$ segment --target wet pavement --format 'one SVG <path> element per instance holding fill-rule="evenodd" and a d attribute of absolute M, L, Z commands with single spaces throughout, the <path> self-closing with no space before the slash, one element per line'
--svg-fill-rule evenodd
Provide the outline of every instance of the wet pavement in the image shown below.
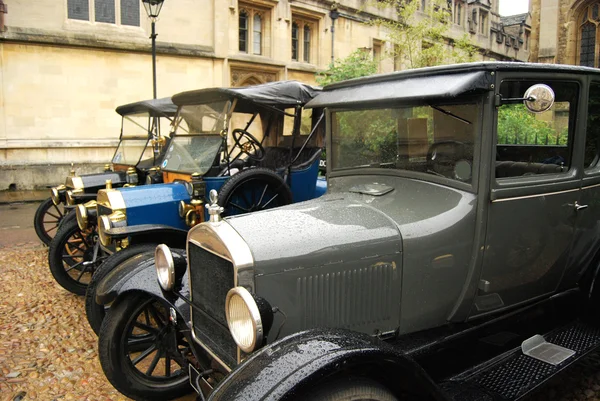
<path fill-rule="evenodd" d="M 35 232 L 33 225 L 33 219 L 35 212 L 39 205 L 39 202 L 27 203 L 18 203 L 0 204 L 0 248 L 25 243 L 37 243 L 42 245 Z"/>

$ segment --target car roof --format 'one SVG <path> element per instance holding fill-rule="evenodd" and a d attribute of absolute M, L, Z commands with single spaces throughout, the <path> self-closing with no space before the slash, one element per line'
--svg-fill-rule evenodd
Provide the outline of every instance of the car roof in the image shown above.
<path fill-rule="evenodd" d="M 153 117 L 160 117 L 165 116 L 170 117 L 175 115 L 177 111 L 177 106 L 172 102 L 171 98 L 166 98 L 145 100 L 128 104 L 122 105 L 116 108 L 116 112 L 122 116 L 141 113 L 149 113 Z"/>
<path fill-rule="evenodd" d="M 491 90 L 494 79 L 491 73 L 500 70 L 513 71 L 546 72 L 600 75 L 600 69 L 579 66 L 543 64 L 512 62 L 480 62 L 421 68 L 377 75 L 344 81 L 326 86 L 320 94 L 306 105 L 307 108 L 322 107 L 339 107 L 350 106 L 359 104 L 364 105 L 404 100 L 418 100 L 425 101 L 429 98 L 451 98 L 461 95 L 482 91 Z"/>
<path fill-rule="evenodd" d="M 178 93 L 172 97 L 173 102 L 178 106 L 210 103 L 229 100 L 234 98 L 237 99 L 236 111 L 241 112 L 251 112 L 255 111 L 257 105 L 261 105 L 273 107 L 280 109 L 290 108 L 298 105 L 303 106 L 309 101 L 314 98 L 321 89 L 316 87 L 295 81 L 277 81 L 264 84 L 238 88 L 209 88 Z"/>

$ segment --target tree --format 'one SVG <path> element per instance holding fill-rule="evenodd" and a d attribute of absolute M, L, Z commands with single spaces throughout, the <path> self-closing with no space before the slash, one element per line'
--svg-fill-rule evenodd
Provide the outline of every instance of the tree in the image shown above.
<path fill-rule="evenodd" d="M 397 21 L 380 18 L 374 19 L 371 23 L 384 28 L 388 33 L 388 39 L 393 45 L 392 56 L 399 59 L 405 68 L 414 68 L 472 61 L 476 53 L 476 47 L 471 44 L 468 33 L 457 39 L 447 39 L 452 22 L 452 13 L 449 8 L 447 0 L 427 0 L 425 11 L 419 12 L 420 1 L 402 0 L 378 0 L 374 3 L 379 7 L 394 7 L 397 11 Z"/>
<path fill-rule="evenodd" d="M 373 74 L 377 72 L 377 63 L 368 52 L 358 49 L 344 59 L 338 59 L 330 65 L 328 70 L 317 75 L 316 80 L 318 84 L 324 86 L 332 83 Z"/>

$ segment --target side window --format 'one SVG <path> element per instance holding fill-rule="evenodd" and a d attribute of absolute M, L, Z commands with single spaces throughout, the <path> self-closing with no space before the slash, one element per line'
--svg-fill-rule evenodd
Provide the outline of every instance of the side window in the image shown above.
<path fill-rule="evenodd" d="M 536 114 L 529 111 L 522 102 L 501 105 L 498 110 L 498 119 L 496 145 L 496 178 L 503 178 L 547 174 L 565 173 L 570 169 L 572 148 L 571 144 L 576 114 L 576 104 L 578 93 L 578 87 L 577 83 L 559 82 L 543 82 L 552 88 L 556 96 L 555 103 L 548 111 Z M 500 88 L 502 99 L 517 98 L 522 98 L 529 87 L 540 82 L 528 81 L 503 81 Z"/>
<path fill-rule="evenodd" d="M 585 150 L 584 165 L 586 169 L 592 168 L 598 165 L 600 143 L 600 83 L 592 83 L 590 87 L 588 103 L 588 112 Z"/>

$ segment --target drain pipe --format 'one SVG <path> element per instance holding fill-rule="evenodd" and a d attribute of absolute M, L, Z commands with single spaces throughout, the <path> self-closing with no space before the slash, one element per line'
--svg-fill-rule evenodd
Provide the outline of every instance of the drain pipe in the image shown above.
<path fill-rule="evenodd" d="M 7 6 L 8 5 L 4 4 L 3 0 L 0 0 L 0 32 L 4 32 L 5 30 L 5 21 L 4 14 L 7 14 Z"/>

